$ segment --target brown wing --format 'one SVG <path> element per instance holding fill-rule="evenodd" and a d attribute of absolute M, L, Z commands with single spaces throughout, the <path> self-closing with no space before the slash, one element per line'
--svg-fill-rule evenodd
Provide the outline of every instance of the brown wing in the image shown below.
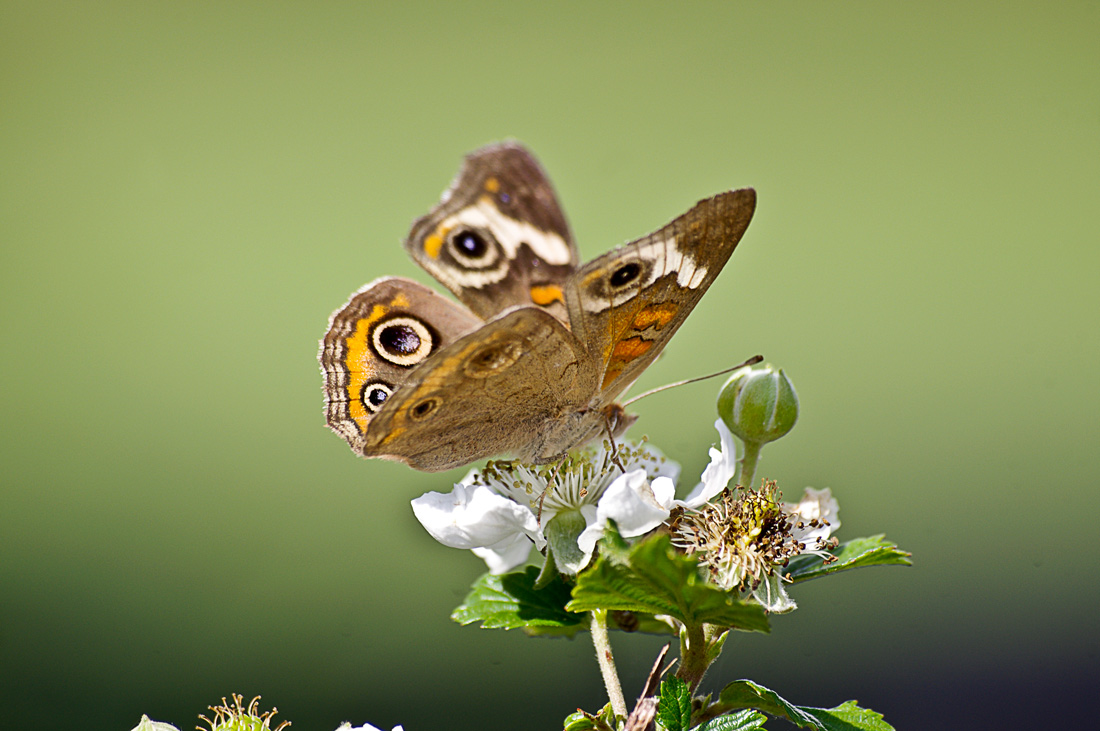
<path fill-rule="evenodd" d="M 454 182 L 431 213 L 415 221 L 404 245 L 411 257 L 485 321 L 513 306 L 536 305 L 565 320 L 565 308 L 562 286 L 575 269 L 578 261 L 575 243 L 551 185 L 535 158 L 522 145 L 506 143 L 482 148 L 469 155 Z"/>
<path fill-rule="evenodd" d="M 754 189 L 727 192 L 700 202 L 660 230 L 591 261 L 578 270 L 565 292 L 572 332 L 587 345 L 593 358 L 601 364 L 601 402 L 610 404 L 654 360 L 721 271 L 751 221 L 756 199 Z"/>
<path fill-rule="evenodd" d="M 414 281 L 389 276 L 367 284 L 330 318 L 329 328 L 321 344 L 319 357 L 324 383 L 327 424 L 345 439 L 355 452 L 362 453 L 367 428 L 387 399 L 407 381 L 416 366 L 463 335 L 481 326 L 482 322 L 470 311 Z"/>
<path fill-rule="evenodd" d="M 559 430 L 571 428 L 573 419 L 597 394 L 598 372 L 581 343 L 555 317 L 534 307 L 513 309 L 429 357 L 381 408 L 367 433 L 363 454 L 402 461 L 421 471 L 441 471 L 481 459 L 508 453 L 528 461 L 541 459 L 548 440 L 557 443 Z"/>

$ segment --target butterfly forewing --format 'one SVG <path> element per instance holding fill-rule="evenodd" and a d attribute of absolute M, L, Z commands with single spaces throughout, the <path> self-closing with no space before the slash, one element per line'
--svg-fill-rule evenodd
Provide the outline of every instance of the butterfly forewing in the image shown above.
<path fill-rule="evenodd" d="M 578 270 L 566 292 L 572 330 L 602 366 L 601 403 L 611 403 L 655 359 L 725 265 L 749 223 L 755 207 L 755 193 L 751 188 L 724 193 L 704 200 L 660 230 L 591 261 Z"/>
<path fill-rule="evenodd" d="M 549 180 L 533 156 L 519 144 L 507 143 L 483 148 L 468 156 L 457 178 L 431 213 L 415 221 L 404 245 L 414 259 L 480 317 L 487 320 L 515 305 L 535 305 L 565 320 L 563 285 L 577 266 L 576 245 Z"/>

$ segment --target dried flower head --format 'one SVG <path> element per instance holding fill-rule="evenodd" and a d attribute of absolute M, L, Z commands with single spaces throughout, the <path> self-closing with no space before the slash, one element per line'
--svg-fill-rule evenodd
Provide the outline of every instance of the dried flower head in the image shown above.
<path fill-rule="evenodd" d="M 198 716 L 209 725 L 211 731 L 282 731 L 292 724 L 288 721 L 282 722 L 272 730 L 270 725 L 278 711 L 274 707 L 269 711 L 260 713 L 258 707 L 260 696 L 254 697 L 245 709 L 243 702 L 243 696 L 239 694 L 232 694 L 233 703 L 231 706 L 223 696 L 221 705 L 208 707 L 215 715 L 213 721 L 202 715 Z"/>
<path fill-rule="evenodd" d="M 715 501 L 695 510 L 689 509 L 675 513 L 669 524 L 673 543 L 687 553 L 697 555 L 710 581 L 727 590 L 753 597 L 771 612 L 791 611 L 797 605 L 786 595 L 782 570 L 794 556 L 810 553 L 822 556 L 827 561 L 836 560 L 827 552 L 838 544 L 829 534 L 840 525 L 836 517 L 838 506 L 828 490 L 807 489 L 800 504 L 783 504 L 774 482 L 765 482 L 761 489 L 724 489 Z"/>

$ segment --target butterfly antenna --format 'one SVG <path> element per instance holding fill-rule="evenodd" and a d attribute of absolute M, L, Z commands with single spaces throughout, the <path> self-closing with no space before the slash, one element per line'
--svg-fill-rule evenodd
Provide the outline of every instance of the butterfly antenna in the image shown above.
<path fill-rule="evenodd" d="M 624 408 L 630 404 L 646 397 L 662 391 L 696 382 L 705 380 L 726 374 L 739 369 L 759 363 L 764 359 L 762 355 L 756 355 L 740 364 L 708 375 L 697 377 L 668 384 L 655 388 L 633 397 L 621 403 Z"/>

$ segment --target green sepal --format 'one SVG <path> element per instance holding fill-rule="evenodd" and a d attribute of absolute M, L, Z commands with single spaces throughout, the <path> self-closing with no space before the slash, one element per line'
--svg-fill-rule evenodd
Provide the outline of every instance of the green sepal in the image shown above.
<path fill-rule="evenodd" d="M 878 565 L 912 565 L 911 553 L 899 550 L 895 544 L 885 539 L 884 534 L 854 539 L 841 544 L 829 553 L 837 559 L 826 564 L 823 558 L 810 554 L 803 554 L 792 559 L 786 568 L 785 574 L 790 576 L 793 583 L 807 580 L 846 570 Z"/>
<path fill-rule="evenodd" d="M 692 702 L 691 690 L 686 682 L 674 675 L 661 682 L 657 708 L 655 718 L 658 728 L 667 731 L 687 731 L 691 728 Z"/>
<path fill-rule="evenodd" d="M 771 690 L 748 680 L 740 680 L 729 684 L 720 692 L 717 704 L 728 709 L 751 708 L 768 714 L 786 719 L 797 727 L 813 729 L 817 731 L 894 731 L 893 727 L 884 721 L 882 715 L 868 709 L 860 708 L 854 700 L 830 709 L 797 706 L 790 703 Z"/>
<path fill-rule="evenodd" d="M 624 549 L 613 525 L 609 525 L 606 537 L 602 539 L 600 556 L 592 567 L 578 575 L 572 599 L 565 607 L 569 611 L 584 612 L 596 609 L 625 610 L 647 615 L 667 615 L 686 625 L 699 626 L 704 623 L 750 631 L 769 632 L 767 613 L 758 603 L 742 601 L 708 582 L 699 574 L 697 560 L 674 550 L 667 535 L 656 535 Z"/>
<path fill-rule="evenodd" d="M 482 628 L 523 629 L 531 634 L 562 636 L 572 636 L 584 628 L 584 616 L 564 609 L 569 600 L 571 586 L 558 577 L 537 589 L 538 567 L 530 566 L 524 571 L 501 575 L 485 574 L 474 583 L 462 604 L 453 611 L 451 618 L 462 625 L 480 621 Z"/>
<path fill-rule="evenodd" d="M 618 727 L 612 707 L 609 702 L 601 709 L 599 713 L 594 715 L 579 709 L 565 718 L 562 731 L 617 731 Z"/>

